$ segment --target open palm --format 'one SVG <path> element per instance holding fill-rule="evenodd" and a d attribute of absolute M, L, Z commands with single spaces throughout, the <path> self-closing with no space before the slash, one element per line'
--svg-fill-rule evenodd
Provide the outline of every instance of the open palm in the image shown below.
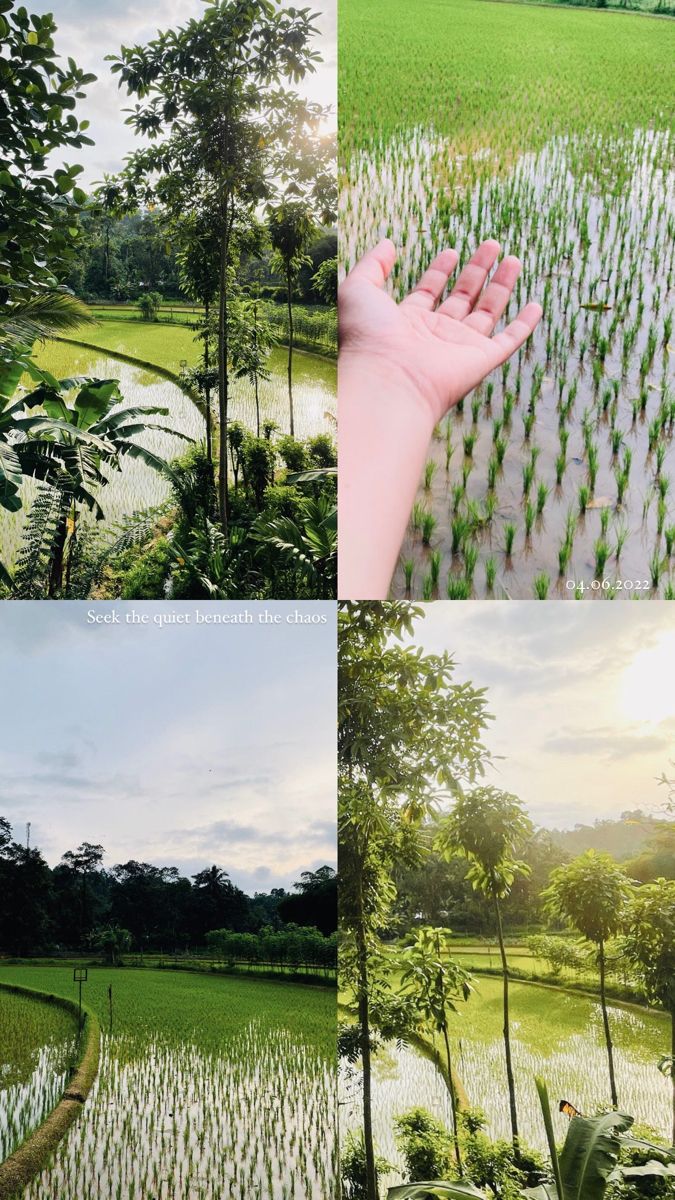
<path fill-rule="evenodd" d="M 500 249 L 495 240 L 484 241 L 462 271 L 451 293 L 439 304 L 449 279 L 458 264 L 457 251 L 447 249 L 437 256 L 412 292 L 398 304 L 386 293 L 383 286 L 393 266 L 397 252 L 392 242 L 385 238 L 354 267 L 340 289 L 340 321 L 341 355 L 362 357 L 366 353 L 381 363 L 384 374 L 400 373 L 414 388 L 418 399 L 430 407 L 435 422 L 492 371 L 518 350 L 532 333 L 543 313 L 539 304 L 529 303 L 501 333 L 492 336 L 496 325 L 507 306 L 522 266 L 518 259 L 509 255 L 501 262 L 487 287 L 483 289 Z"/>

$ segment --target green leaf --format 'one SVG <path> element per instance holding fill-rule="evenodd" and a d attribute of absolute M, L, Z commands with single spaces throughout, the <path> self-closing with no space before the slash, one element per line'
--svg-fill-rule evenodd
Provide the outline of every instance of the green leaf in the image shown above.
<path fill-rule="evenodd" d="M 633 1118 L 625 1114 L 612 1112 L 598 1117 L 575 1117 L 570 1122 L 564 1147 L 560 1155 L 560 1167 L 563 1189 L 563 1200 L 603 1200 L 609 1176 L 616 1164 L 620 1147 L 618 1134 L 626 1131 L 633 1123 Z"/>

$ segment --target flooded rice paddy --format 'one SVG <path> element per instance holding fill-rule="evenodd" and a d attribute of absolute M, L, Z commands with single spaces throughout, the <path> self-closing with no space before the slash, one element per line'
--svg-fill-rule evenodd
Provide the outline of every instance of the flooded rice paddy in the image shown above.
<path fill-rule="evenodd" d="M 400 255 L 389 287 L 401 299 L 439 249 L 455 245 L 463 263 L 484 237 L 498 237 L 505 253 L 518 254 L 524 266 L 507 318 L 530 298 L 542 302 L 545 315 L 529 344 L 453 411 L 436 430 L 391 591 L 395 597 L 505 598 L 642 597 L 672 596 L 675 585 L 675 350 L 672 285 L 675 270 L 673 138 L 664 130 L 641 128 L 627 134 L 585 133 L 553 138 L 539 150 L 511 155 L 485 147 L 458 155 L 450 138 L 419 128 L 353 152 L 342 194 L 343 267 L 347 268 L 382 236 L 393 237 Z"/>
<path fill-rule="evenodd" d="M 514 982 L 511 987 L 512 1015 L 511 1036 L 519 1120 L 522 1135 L 527 1144 L 545 1152 L 546 1139 L 533 1076 L 544 1076 L 551 1096 L 557 1139 L 563 1140 L 568 1119 L 557 1112 L 557 1100 L 568 1099 L 583 1112 L 592 1113 L 609 1103 L 608 1071 L 599 1004 L 586 997 Z M 501 1024 L 501 980 L 485 978 L 476 981 L 478 992 L 452 1021 L 451 1042 L 456 1070 L 467 1093 L 469 1104 L 483 1109 L 487 1119 L 487 1131 L 492 1138 L 510 1138 L 510 1125 Z M 667 1049 L 669 1030 L 666 1016 L 611 1004 L 610 1012 L 620 1108 L 666 1139 L 669 1134 L 672 1104 L 670 1083 L 657 1069 L 658 1058 Z M 393 1118 L 414 1107 L 424 1107 L 451 1127 L 451 1115 L 448 1090 L 434 1064 L 412 1047 L 388 1043 L 377 1055 L 374 1076 L 375 1139 L 378 1152 L 400 1169 L 387 1178 L 388 1185 L 403 1181 L 399 1170 L 404 1166 L 394 1141 Z M 359 1070 L 350 1069 L 342 1072 L 341 1099 L 345 1128 L 359 1126 Z"/>
<path fill-rule="evenodd" d="M 198 442 L 205 440 L 205 420 L 198 406 L 177 384 L 148 369 L 132 365 L 103 352 L 60 341 L 47 342 L 36 356 L 38 363 L 60 378 L 78 375 L 119 379 L 124 408 L 139 405 L 158 405 L 168 409 L 168 416 L 155 415 L 147 418 L 176 430 L 183 438 L 152 430 L 133 439 L 167 461 L 184 453 L 189 444 L 185 437 Z M 295 359 L 294 409 L 297 437 L 303 438 L 334 429 L 331 416 L 335 411 L 335 364 L 309 354 L 296 354 Z M 161 505 L 170 495 L 169 483 L 163 476 L 136 458 L 123 458 L 121 472 L 110 472 L 108 484 L 97 494 L 105 515 L 105 525 L 113 525 L 135 512 Z M 261 419 L 274 420 L 284 432 L 288 424 L 288 399 L 282 351 L 276 350 L 272 356 L 271 377 L 260 385 Z M 13 515 L 0 508 L 0 559 L 11 567 L 19 549 L 24 524 L 38 486 L 30 479 L 23 484 L 23 509 Z M 232 418 L 255 430 L 255 403 L 252 388 L 244 379 L 233 383 L 230 411 Z M 82 517 L 85 523 L 95 519 L 85 512 Z M 162 329 L 162 335 L 171 338 L 171 331 Z"/>
<path fill-rule="evenodd" d="M 0 989 L 0 1162 L 9 1156 L 31 1132 L 38 1127 L 60 1098 L 70 1074 L 70 1065 L 75 1057 L 77 1039 L 74 1018 L 65 1009 L 48 1004 L 39 999 L 13 994 Z"/>
<path fill-rule="evenodd" d="M 104 1024 L 99 1073 L 81 1116 L 66 1135 L 52 1161 L 25 1191 L 25 1200 L 148 1200 L 215 1200 L 225 1196 L 239 1200 L 332 1200 L 336 1175 L 334 1031 L 334 995 L 327 990 L 261 981 L 253 982 L 174 972 L 92 969 L 86 996 Z M 2 974 L 49 979 L 53 987 L 68 993 L 72 986 L 67 968 L 8 968 Z M 113 1032 L 109 1029 L 107 987 L 113 987 Z"/>

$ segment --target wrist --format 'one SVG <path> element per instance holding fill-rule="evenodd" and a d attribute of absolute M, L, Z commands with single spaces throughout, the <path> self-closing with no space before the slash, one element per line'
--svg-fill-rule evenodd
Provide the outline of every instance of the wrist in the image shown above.
<path fill-rule="evenodd" d="M 383 353 L 377 354 L 370 349 L 366 350 L 352 349 L 341 349 L 338 360 L 338 405 L 345 408 L 354 404 L 379 407 L 383 405 L 390 409 L 409 409 L 416 423 L 422 423 L 430 437 L 438 418 L 435 401 L 426 395 L 422 382 Z"/>

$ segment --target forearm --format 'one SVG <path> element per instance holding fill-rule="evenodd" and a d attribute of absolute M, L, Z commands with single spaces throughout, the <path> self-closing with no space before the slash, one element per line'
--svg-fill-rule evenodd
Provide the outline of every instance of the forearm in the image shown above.
<path fill-rule="evenodd" d="M 340 542 L 338 596 L 345 599 L 386 599 L 434 428 L 431 409 L 416 395 L 410 382 L 402 373 L 378 363 L 374 370 L 372 357 L 343 356 L 340 361 L 338 391 L 339 490 L 338 497 Z"/>

